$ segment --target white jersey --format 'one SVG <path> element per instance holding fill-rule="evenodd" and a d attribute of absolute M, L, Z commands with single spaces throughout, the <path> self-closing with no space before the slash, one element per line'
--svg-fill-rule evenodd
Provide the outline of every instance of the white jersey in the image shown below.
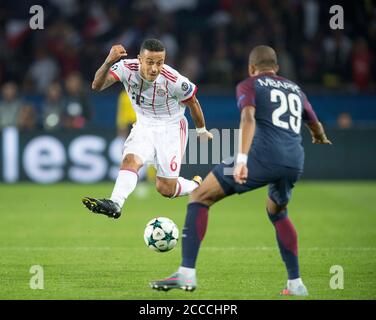
<path fill-rule="evenodd" d="M 180 120 L 184 117 L 185 107 L 184 103 L 194 96 L 197 91 L 197 87 L 185 77 L 169 66 L 164 64 L 161 72 L 153 83 L 141 78 L 140 71 L 139 59 L 123 59 L 116 63 L 111 67 L 110 72 L 116 79 L 122 82 L 130 98 L 133 107 L 137 115 L 137 122 L 153 125 L 178 124 Z"/>

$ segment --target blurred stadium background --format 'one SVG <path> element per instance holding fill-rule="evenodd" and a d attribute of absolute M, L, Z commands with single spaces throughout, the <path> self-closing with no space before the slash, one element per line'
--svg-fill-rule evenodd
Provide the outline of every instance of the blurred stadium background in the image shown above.
<path fill-rule="evenodd" d="M 21 268 L 29 263 L 46 263 L 55 273 L 63 272 L 57 265 L 65 265 L 68 274 L 76 269 L 56 253 L 51 253 L 43 246 L 64 244 L 62 256 L 72 257 L 69 246 L 98 246 L 99 258 L 82 250 L 73 252 L 78 264 L 92 261 L 94 278 L 103 266 L 103 259 L 112 259 L 100 241 L 91 242 L 99 232 L 104 242 L 107 234 L 115 237 L 114 246 L 131 246 L 145 261 L 162 262 L 132 244 L 142 233 L 143 224 L 154 214 L 170 215 L 169 210 L 180 211 L 176 219 L 181 228 L 184 218 L 185 200 L 172 204 L 154 193 L 152 186 L 138 192 L 130 204 L 129 221 L 114 229 L 105 221 L 105 230 L 98 219 L 90 220 L 79 207 L 80 197 L 88 192 L 104 196 L 110 193 L 119 162 L 122 141 L 127 134 L 133 118 L 127 112 L 127 102 L 120 83 L 100 93 L 91 92 L 90 86 L 96 70 L 103 62 L 112 44 L 122 44 L 128 52 L 128 57 L 136 57 L 142 39 L 153 37 L 161 39 L 167 47 L 167 63 L 199 85 L 198 96 L 205 114 L 208 128 L 237 128 L 239 119 L 234 89 L 237 82 L 247 76 L 247 60 L 250 49 L 255 45 L 268 44 L 277 50 L 281 75 L 297 82 L 307 93 L 334 146 L 312 146 L 307 132 L 303 128 L 306 159 L 304 179 L 337 180 L 342 182 L 303 182 L 294 209 L 307 210 L 313 215 L 300 217 L 297 223 L 309 236 L 302 241 L 309 246 L 323 247 L 325 252 L 320 255 L 313 250 L 305 251 L 306 261 L 312 262 L 312 286 L 320 287 L 318 259 L 328 263 L 328 272 L 332 257 L 349 264 L 361 261 L 360 265 L 350 265 L 359 274 L 346 297 L 376 298 L 376 284 L 367 277 L 373 275 L 376 265 L 375 208 L 370 204 L 375 191 L 376 167 L 376 1 L 262 0 L 108 0 L 104 1 L 72 0 L 1 0 L 0 6 L 0 177 L 1 239 L 3 254 L 2 284 L 6 286 L 1 298 L 39 298 L 22 287 L 29 275 Z M 67 298 L 103 297 L 101 289 L 77 293 L 58 277 L 55 281 L 58 289 L 41 297 L 63 297 L 67 287 Z M 264 296 L 247 295 L 248 285 L 257 292 L 262 287 L 253 277 L 251 283 L 239 284 L 242 295 L 199 295 L 198 298 L 259 298 Z M 251 240 L 257 246 L 275 247 L 271 227 L 263 224 Z M 329 8 L 335 4 L 343 5 L 345 16 L 344 30 L 331 30 Z M 44 30 L 30 30 L 31 5 L 41 5 L 44 10 Z M 207 250 L 227 257 L 218 248 L 227 245 L 220 232 L 210 231 Z M 222 210 L 216 231 L 228 224 L 225 211 L 237 208 L 237 214 L 247 210 L 248 205 L 238 207 L 232 200 Z M 184 165 L 182 175 L 205 174 L 213 165 Z M 133 290 L 146 283 L 148 277 L 161 276 L 158 271 L 137 274 L 132 285 Z M 249 198 L 263 211 L 264 193 Z M 110 295 L 116 298 L 154 298 L 139 292 L 134 295 Z M 234 228 L 251 223 L 234 214 Z M 319 298 L 342 298 L 328 289 L 325 281 L 326 291 Z M 22 182 L 45 184 L 64 182 L 75 183 L 53 185 L 47 189 L 42 186 Z M 326 229 L 323 221 L 332 217 L 333 229 Z M 264 261 L 273 271 L 273 263 L 280 263 L 275 250 L 276 260 Z M 116 257 L 114 264 L 105 267 L 122 270 Z M 170 265 L 163 260 L 163 271 L 170 272 Z M 150 194 L 150 202 L 146 205 L 142 193 Z M 243 258 L 230 250 L 233 261 Z M 211 274 L 206 270 L 207 284 L 210 288 Z M 338 255 L 335 246 L 347 247 Z M 368 183 L 343 181 L 368 179 Z M 177 262 L 179 254 L 177 249 L 172 256 Z M 130 221 L 130 234 L 124 234 Z M 260 272 L 260 266 L 254 266 L 253 272 Z M 356 251 L 357 246 L 363 248 L 359 256 Z M 127 274 L 118 278 L 126 282 Z M 265 274 L 262 281 L 271 282 Z M 263 242 L 265 231 L 269 238 Z M 185 295 L 171 296 L 180 299 Z M 76 277 L 86 277 L 82 272 Z M 217 248 L 210 251 L 210 244 Z M 127 259 L 123 251 L 120 256 Z"/>
<path fill-rule="evenodd" d="M 235 128 L 238 123 L 234 94 L 234 85 L 247 75 L 247 58 L 251 47 L 260 44 L 269 44 L 275 47 L 279 56 L 280 74 L 298 82 L 306 92 L 335 145 L 330 151 L 321 147 L 312 148 L 305 137 L 305 145 L 307 149 L 306 178 L 341 178 L 376 179 L 376 167 L 373 160 L 376 155 L 375 144 L 376 113 L 375 76 L 376 13 L 374 1 L 337 1 L 345 10 L 345 30 L 330 30 L 329 25 L 331 1 L 306 0 L 262 1 L 246 0 L 234 1 L 224 0 L 188 1 L 146 0 L 81 1 L 75 0 L 12 1 L 6 0 L 0 4 L 0 83 L 1 89 L 0 112 L 0 129 L 15 127 L 18 131 L 3 132 L 1 142 L 1 181 L 10 182 L 29 180 L 40 182 L 57 182 L 63 180 L 90 182 L 113 178 L 110 167 L 120 161 L 118 154 L 110 148 L 114 137 L 127 135 L 130 119 L 124 111 L 127 103 L 120 94 L 122 87 L 120 83 L 97 95 L 89 89 L 96 70 L 103 62 L 111 46 L 116 43 L 124 45 L 131 57 L 136 57 L 142 39 L 149 37 L 159 37 L 167 46 L 167 62 L 200 86 L 198 96 L 204 109 L 208 128 Z M 92 179 L 85 180 L 85 170 L 90 165 L 69 151 L 73 141 L 82 153 L 101 153 L 106 160 L 98 160 Z M 31 30 L 29 8 L 37 3 L 44 8 L 44 30 Z M 26 156 L 41 161 L 46 171 L 49 165 L 63 168 L 63 172 L 56 172 L 48 178 L 38 178 L 44 171 L 27 166 Z M 90 133 L 95 136 L 91 150 L 82 150 L 85 140 L 81 142 L 73 139 Z M 68 171 L 75 161 L 83 169 L 72 178 Z M 42 152 L 56 154 L 51 159 L 39 160 Z M 210 167 L 191 167 L 204 175 Z M 42 135 L 58 139 L 34 141 Z M 27 147 L 33 140 L 34 148 Z M 186 165 L 184 173 L 191 172 Z"/>

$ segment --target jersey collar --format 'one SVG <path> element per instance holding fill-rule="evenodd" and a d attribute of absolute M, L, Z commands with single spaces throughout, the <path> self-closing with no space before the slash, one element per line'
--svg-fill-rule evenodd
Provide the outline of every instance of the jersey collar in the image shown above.
<path fill-rule="evenodd" d="M 138 74 L 141 79 L 146 83 L 151 85 L 155 83 L 156 83 L 160 76 L 160 73 L 154 81 L 149 81 L 147 80 L 143 77 L 142 76 L 140 70 L 138 70 Z"/>

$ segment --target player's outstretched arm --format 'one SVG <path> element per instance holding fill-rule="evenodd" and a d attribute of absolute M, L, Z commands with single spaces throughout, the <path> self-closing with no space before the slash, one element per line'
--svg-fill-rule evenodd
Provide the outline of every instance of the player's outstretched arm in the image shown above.
<path fill-rule="evenodd" d="M 305 123 L 308 128 L 311 134 L 312 138 L 312 143 L 315 144 L 327 144 L 332 145 L 332 143 L 327 137 L 325 133 L 325 131 L 322 124 L 318 121 L 313 122 Z"/>
<path fill-rule="evenodd" d="M 200 137 L 207 137 L 210 141 L 213 137 L 213 135 L 206 129 L 204 116 L 201 108 L 200 104 L 195 95 L 191 98 L 191 99 L 185 102 L 185 105 L 189 107 L 191 116 L 194 122 L 196 129 L 197 132 Z"/>
<path fill-rule="evenodd" d="M 255 132 L 256 125 L 255 114 L 255 108 L 252 106 L 247 106 L 242 109 L 241 114 L 240 127 L 239 148 L 238 153 L 235 164 L 234 175 L 234 179 L 237 183 L 241 184 L 245 184 L 248 174 L 248 170 L 247 166 L 248 154 L 250 150 L 253 140 Z"/>
<path fill-rule="evenodd" d="M 98 69 L 95 75 L 92 85 L 92 89 L 95 91 L 101 91 L 112 85 L 114 83 L 118 81 L 118 80 L 114 78 L 110 73 L 109 75 L 109 70 L 113 64 L 123 57 L 127 56 L 126 51 L 122 45 L 115 45 L 111 48 L 110 52 L 102 66 Z"/>

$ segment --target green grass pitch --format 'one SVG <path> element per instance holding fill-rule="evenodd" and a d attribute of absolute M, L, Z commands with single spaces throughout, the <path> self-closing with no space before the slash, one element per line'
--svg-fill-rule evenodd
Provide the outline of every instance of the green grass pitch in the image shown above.
<path fill-rule="evenodd" d="M 208 230 L 198 260 L 198 289 L 193 293 L 174 290 L 167 292 L 155 292 L 148 287 L 148 281 L 170 275 L 180 265 L 181 243 L 169 253 L 156 253 L 146 247 L 143 240 L 144 225 L 154 216 L 164 216 L 174 219 L 181 232 L 184 222 L 187 198 L 171 200 L 164 198 L 157 193 L 152 185 L 141 185 L 127 202 L 121 218 L 117 220 L 89 213 L 81 203 L 81 196 L 103 197 L 111 194 L 113 183 L 90 185 L 64 184 L 41 186 L 30 184 L 0 185 L 0 299 L 232 299 L 292 299 L 279 296 L 279 292 L 286 283 L 286 273 L 277 249 L 274 230 L 265 213 L 266 188 L 239 196 L 235 195 L 216 204 L 210 211 Z M 295 189 L 288 213 L 298 230 L 301 275 L 310 293 L 309 299 L 376 299 L 376 210 L 373 203 L 376 193 L 376 182 L 299 182 Z M 44 271 L 44 290 L 32 290 L 29 286 L 32 265 L 41 265 Z M 329 269 L 334 265 L 341 265 L 344 271 L 344 289 L 332 290 L 329 284 L 332 276 Z"/>

